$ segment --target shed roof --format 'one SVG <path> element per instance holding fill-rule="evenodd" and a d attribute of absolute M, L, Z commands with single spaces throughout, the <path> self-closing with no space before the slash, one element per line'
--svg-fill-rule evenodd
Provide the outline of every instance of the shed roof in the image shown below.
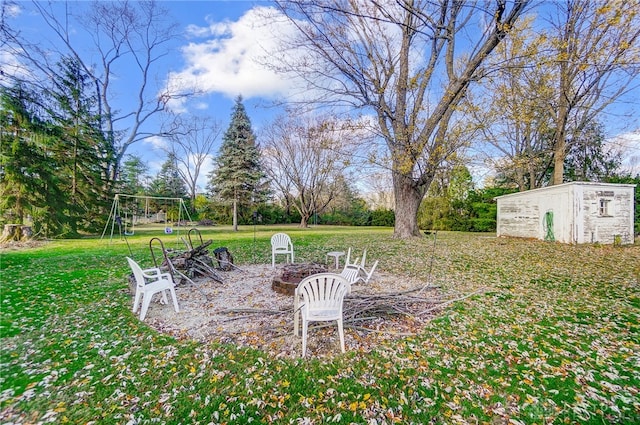
<path fill-rule="evenodd" d="M 553 190 L 570 186 L 583 186 L 616 187 L 620 188 L 625 187 L 635 188 L 637 184 L 614 183 L 592 182 L 569 182 L 558 185 L 554 185 L 525 191 L 502 195 L 492 198 L 496 200 L 503 198 L 519 196 L 530 195 L 529 194 Z"/>

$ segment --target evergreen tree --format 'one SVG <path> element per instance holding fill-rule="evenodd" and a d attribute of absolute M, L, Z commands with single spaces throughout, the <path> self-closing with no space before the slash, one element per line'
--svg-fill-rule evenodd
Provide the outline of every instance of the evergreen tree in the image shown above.
<path fill-rule="evenodd" d="M 185 183 L 180 174 L 178 169 L 177 160 L 174 154 L 169 153 L 167 158 L 160 170 L 149 186 L 148 192 L 152 196 L 172 198 L 178 198 L 185 199 L 188 195 Z M 180 215 L 180 211 L 181 203 L 165 201 L 151 201 L 151 207 L 157 210 L 164 210 L 169 220 L 177 220 Z"/>
<path fill-rule="evenodd" d="M 52 88 L 48 91 L 47 114 L 53 126 L 55 137 L 51 138 L 48 148 L 57 165 L 57 172 L 60 176 L 60 189 L 67 195 L 64 211 L 69 233 L 75 236 L 80 229 L 89 230 L 96 230 L 95 224 L 106 211 L 109 196 L 103 192 L 104 184 L 103 179 L 107 174 L 103 167 L 106 142 L 100 129 L 100 117 L 97 111 L 98 100 L 89 78 L 76 59 L 63 58 L 59 64 L 59 78 L 55 79 Z"/>
<path fill-rule="evenodd" d="M 149 191 L 152 196 L 156 196 L 176 198 L 184 198 L 187 196 L 187 192 L 184 181 L 181 177 L 177 167 L 177 163 L 175 155 L 170 153 L 156 176 L 150 186 Z"/>
<path fill-rule="evenodd" d="M 606 149 L 604 145 L 605 139 L 603 126 L 599 123 L 595 122 L 590 122 L 580 133 L 580 139 L 568 141 L 569 150 L 565 159 L 564 170 L 564 181 L 593 181 L 597 182 L 604 181 L 608 178 L 614 176 L 621 163 L 621 158 L 615 152 Z"/>
<path fill-rule="evenodd" d="M 67 195 L 60 190 L 59 178 L 55 161 L 45 148 L 51 136 L 51 128 L 39 118 L 32 95 L 20 86 L 10 88 L 0 87 L 0 211 L 2 211 L 2 221 L 24 224 L 28 218 L 31 218 L 34 231 L 47 237 L 59 235 L 62 231 L 64 220 L 64 205 Z"/>
<path fill-rule="evenodd" d="M 247 208 L 251 207 L 252 202 L 256 202 L 264 197 L 266 193 L 264 182 L 265 174 L 261 166 L 260 155 L 256 142 L 256 137 L 253 132 L 250 120 L 242 103 L 242 98 L 240 95 L 236 100 L 230 124 L 223 137 L 223 141 L 218 155 L 214 161 L 214 170 L 209 175 L 208 191 L 213 197 L 233 206 L 233 227 L 237 232 L 238 220 L 238 208 Z"/>
<path fill-rule="evenodd" d="M 28 86 L 20 85 L 10 88 L 2 88 L 1 118 L 2 122 L 2 165 L 3 173 L 1 185 L 3 211 L 14 215 L 11 219 L 23 222 L 27 215 L 32 218 L 34 230 L 47 237 L 67 235 L 75 236 L 82 230 L 98 230 L 107 211 L 111 195 L 105 192 L 106 165 L 110 150 L 100 129 L 101 118 L 97 112 L 97 98 L 86 74 L 75 59 L 64 58 L 59 64 L 58 78 L 52 80 L 49 88 L 43 91 L 30 90 Z"/>
<path fill-rule="evenodd" d="M 121 168 L 120 176 L 119 180 L 120 184 L 120 190 L 122 193 L 136 195 L 145 195 L 145 189 L 144 180 L 148 171 L 148 166 L 139 156 L 128 154 L 125 158 L 125 160 Z"/>

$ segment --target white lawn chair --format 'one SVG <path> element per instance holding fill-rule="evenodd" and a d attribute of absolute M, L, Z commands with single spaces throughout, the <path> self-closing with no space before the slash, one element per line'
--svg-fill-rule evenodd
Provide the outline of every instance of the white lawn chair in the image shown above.
<path fill-rule="evenodd" d="M 376 268 L 378 264 L 378 260 L 376 260 L 373 265 L 371 269 L 367 272 L 366 267 L 356 267 L 350 266 L 346 267 L 341 271 L 340 275 L 344 277 L 349 283 L 349 294 L 351 291 L 350 286 L 359 282 L 368 283 Z"/>
<path fill-rule="evenodd" d="M 351 249 L 349 247 L 344 269 L 340 274 L 348 278 L 350 284 L 358 283 L 356 282 L 361 281 L 364 283 L 368 283 L 378 264 L 378 260 L 375 261 L 372 267 L 368 272 L 366 269 L 366 261 L 367 249 L 364 250 L 361 258 L 357 258 L 354 263 L 350 263 Z M 353 270 L 357 270 L 354 274 Z"/>
<path fill-rule="evenodd" d="M 356 258 L 356 260 L 352 263 L 350 262 L 351 254 L 351 248 L 349 248 L 347 254 L 347 256 L 345 262 L 345 268 L 349 267 L 358 268 L 363 268 L 366 262 L 366 253 L 367 255 L 366 248 L 363 252 L 363 254 L 361 258 Z"/>
<path fill-rule="evenodd" d="M 326 321 L 336 321 L 340 340 L 341 352 L 345 352 L 343 321 L 343 300 L 348 291 L 348 283 L 344 277 L 333 273 L 319 273 L 304 278 L 296 288 L 294 298 L 294 334 L 298 336 L 299 324 L 299 314 L 302 319 L 302 356 L 306 356 L 308 326 L 309 322 Z"/>
<path fill-rule="evenodd" d="M 139 306 L 141 301 L 142 305 L 140 316 L 140 320 L 144 320 L 153 295 L 160 292 L 162 296 L 162 303 L 167 305 L 166 289 L 171 293 L 175 311 L 179 313 L 179 309 L 175 292 L 173 280 L 170 273 L 162 273 L 159 268 L 152 268 L 143 270 L 132 258 L 126 257 L 135 277 L 136 283 L 136 290 L 133 307 L 133 313 L 137 312 Z"/>
<path fill-rule="evenodd" d="M 371 268 L 368 272 L 364 266 L 359 270 L 363 273 L 360 274 L 364 275 L 359 277 L 359 278 L 364 284 L 368 283 L 376 268 L 378 264 L 378 260 L 376 260 Z"/>
<path fill-rule="evenodd" d="M 341 271 L 340 275 L 346 279 L 349 285 L 348 286 L 348 290 L 347 294 L 351 292 L 351 285 L 355 283 L 360 279 L 359 275 L 361 271 L 357 268 L 353 267 L 346 267 Z"/>
<path fill-rule="evenodd" d="M 280 254 L 284 254 L 286 256 L 285 261 L 286 261 L 290 258 L 290 262 L 294 264 L 294 252 L 292 242 L 290 238 L 287 234 L 283 233 L 278 233 L 271 236 L 272 256 L 272 267 L 276 268 L 275 267 L 275 261 L 276 255 Z"/>

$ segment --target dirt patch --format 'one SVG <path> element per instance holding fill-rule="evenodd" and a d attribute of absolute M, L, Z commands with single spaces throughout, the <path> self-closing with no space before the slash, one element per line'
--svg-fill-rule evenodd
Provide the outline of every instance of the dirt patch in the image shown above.
<path fill-rule="evenodd" d="M 6 241 L 0 243 L 0 251 L 15 251 L 19 250 L 37 248 L 43 246 L 49 242 L 42 240 L 31 239 L 26 241 Z"/>
<path fill-rule="evenodd" d="M 272 289 L 272 281 L 281 271 L 281 265 L 274 269 L 269 265 L 244 265 L 239 269 L 221 273 L 224 277 L 224 283 L 202 279 L 194 284 L 179 285 L 176 290 L 181 311 L 177 314 L 171 305 L 162 305 L 156 302 L 151 303 L 145 322 L 160 331 L 181 338 L 193 339 L 204 343 L 216 341 L 261 349 L 276 357 L 295 357 L 301 354 L 301 337 L 293 336 L 293 296 L 280 294 Z M 382 342 L 414 333 L 433 315 L 422 315 L 416 318 L 381 311 L 367 319 L 345 324 L 345 342 L 347 350 L 369 351 Z M 345 300 L 345 315 L 354 299 L 366 299 L 367 295 L 396 294 L 414 288 L 425 287 L 425 282 L 376 271 L 369 283 L 352 286 L 352 292 Z M 336 325 L 318 327 L 309 330 L 308 356 L 319 356 L 332 355 L 340 351 Z M 434 288 L 423 292 L 423 296 L 433 296 Z"/>

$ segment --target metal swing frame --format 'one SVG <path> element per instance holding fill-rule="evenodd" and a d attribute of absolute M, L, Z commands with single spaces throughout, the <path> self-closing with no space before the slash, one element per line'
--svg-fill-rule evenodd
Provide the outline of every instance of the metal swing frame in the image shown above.
<path fill-rule="evenodd" d="M 192 221 L 191 217 L 184 201 L 184 199 L 180 198 L 163 197 L 123 194 L 115 194 L 109 215 L 100 239 L 103 240 L 109 227 L 111 227 L 109 240 L 112 241 L 117 219 L 120 213 L 120 205 L 125 198 L 141 199 L 145 199 L 147 203 L 147 210 L 149 200 L 178 202 L 178 221 L 180 224 L 184 218 L 190 222 Z M 165 234 L 170 234 L 174 233 L 172 227 L 168 225 L 168 217 L 165 216 Z M 124 236 L 133 236 L 134 232 L 127 232 L 125 227 Z M 134 227 L 135 215 L 132 218 L 132 228 Z M 120 232 L 122 237 L 122 228 L 120 227 Z M 178 230 L 177 233 L 179 238 L 180 231 Z"/>

